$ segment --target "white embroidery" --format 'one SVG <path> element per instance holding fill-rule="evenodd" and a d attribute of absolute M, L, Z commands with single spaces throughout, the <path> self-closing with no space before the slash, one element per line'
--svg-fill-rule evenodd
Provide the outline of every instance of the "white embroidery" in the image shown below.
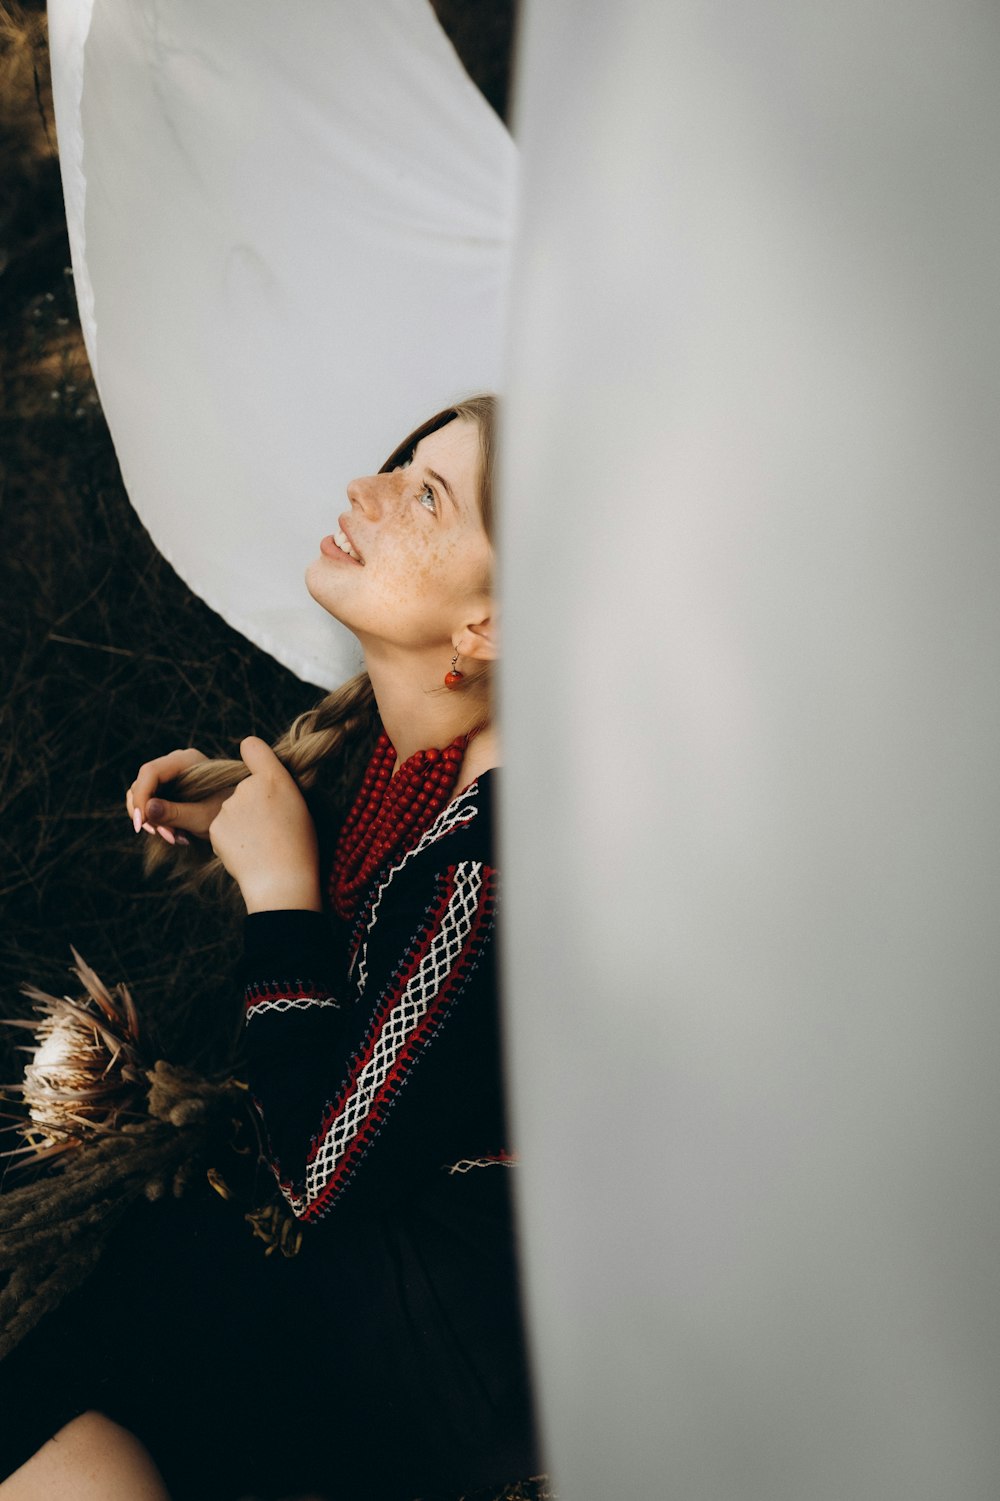
<path fill-rule="evenodd" d="M 470 824 L 479 812 L 475 799 L 478 787 L 475 781 L 457 798 L 445 807 L 419 840 L 386 874 L 380 884 L 372 904 L 364 940 L 360 945 L 351 972 L 357 967 L 358 999 L 363 995 L 367 982 L 367 955 L 368 941 L 377 919 L 378 910 L 383 896 L 393 879 L 413 857 L 457 828 Z"/>
<path fill-rule="evenodd" d="M 285 1012 L 292 1009 L 307 1009 L 313 1007 L 328 1007 L 339 1010 L 339 1004 L 335 999 L 328 997 L 282 997 L 251 1002 L 248 1006 L 246 1016 L 248 1022 L 268 1011 Z"/>
<path fill-rule="evenodd" d="M 377 1094 L 388 1077 L 415 1028 L 419 1025 L 462 953 L 478 910 L 483 879 L 482 862 L 463 862 L 455 867 L 453 892 L 426 954 L 387 1016 L 374 1043 L 370 1057 L 358 1075 L 345 1104 L 331 1124 L 313 1161 L 307 1165 L 305 1191 L 302 1197 L 283 1186 L 282 1190 L 296 1215 L 301 1215 L 323 1190 L 363 1126 Z"/>
<path fill-rule="evenodd" d="M 517 1159 L 509 1157 L 485 1157 L 477 1159 L 463 1159 L 453 1164 L 445 1166 L 449 1175 L 464 1174 L 473 1169 L 493 1167 L 513 1167 L 518 1165 Z"/>

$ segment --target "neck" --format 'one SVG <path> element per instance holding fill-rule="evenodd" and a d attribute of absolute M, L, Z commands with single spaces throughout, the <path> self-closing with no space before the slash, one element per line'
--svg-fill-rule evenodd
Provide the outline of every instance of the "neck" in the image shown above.
<path fill-rule="evenodd" d="M 485 701 L 468 689 L 450 690 L 443 687 L 444 670 L 436 671 L 439 662 L 431 666 L 417 658 L 401 661 L 365 644 L 365 665 L 370 677 L 381 720 L 401 763 L 420 750 L 434 746 L 442 748 L 469 731 L 488 709 Z M 495 726 L 491 723 L 476 734 L 468 746 L 459 781 L 459 788 L 499 762 L 499 749 Z"/>

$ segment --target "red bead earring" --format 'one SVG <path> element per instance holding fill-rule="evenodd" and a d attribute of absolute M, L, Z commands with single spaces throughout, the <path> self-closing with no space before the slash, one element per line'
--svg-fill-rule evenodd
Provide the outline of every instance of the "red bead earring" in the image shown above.
<path fill-rule="evenodd" d="M 458 654 L 456 650 L 452 659 L 451 668 L 444 678 L 444 685 L 449 689 L 457 689 L 464 679 L 464 675 L 461 671 L 457 670 Z"/>

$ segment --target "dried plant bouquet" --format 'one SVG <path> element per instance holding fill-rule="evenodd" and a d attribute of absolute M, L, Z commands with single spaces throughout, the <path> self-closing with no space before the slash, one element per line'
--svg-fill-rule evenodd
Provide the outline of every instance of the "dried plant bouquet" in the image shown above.
<path fill-rule="evenodd" d="M 180 1194 L 194 1175 L 207 1179 L 226 1197 L 232 1196 L 218 1167 L 235 1152 L 260 1154 L 246 1086 L 235 1078 L 207 1079 L 189 1069 L 143 1057 L 136 1006 L 124 984 L 108 989 L 74 949 L 74 971 L 83 988 L 83 995 L 57 997 L 26 986 L 39 1019 L 7 1018 L 6 1024 L 33 1032 L 23 1083 L 4 1087 L 0 1094 L 22 1106 L 12 1127 L 20 1143 L 3 1154 L 8 1166 L 4 1191 L 0 1197 L 0 1358 L 94 1268 L 116 1225 L 136 1198 Z M 275 1206 L 251 1209 L 248 1219 L 255 1234 L 287 1255 L 298 1249 L 297 1230 Z M 37 1169 L 29 1181 L 10 1187 L 15 1170 Z"/>

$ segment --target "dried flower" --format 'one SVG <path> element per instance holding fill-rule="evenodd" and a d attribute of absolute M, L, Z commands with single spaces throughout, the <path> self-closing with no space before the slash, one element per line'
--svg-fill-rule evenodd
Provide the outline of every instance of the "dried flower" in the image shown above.
<path fill-rule="evenodd" d="M 180 1195 L 189 1181 L 204 1174 L 217 1153 L 228 1162 L 252 1161 L 256 1155 L 243 1139 L 248 1130 L 255 1141 L 245 1085 L 233 1078 L 210 1079 L 159 1058 L 150 1068 L 142 1060 L 135 1006 L 124 984 L 108 989 L 74 949 L 75 972 L 85 990 L 81 998 L 55 997 L 30 986 L 25 989 L 41 1019 L 7 1021 L 37 1033 L 23 1083 L 0 1092 L 20 1098 L 28 1111 L 16 1126 L 25 1144 L 3 1155 L 32 1167 L 54 1157 L 56 1172 L 40 1175 L 0 1194 L 0 1359 L 7 1354 L 44 1314 L 84 1280 L 99 1259 L 113 1229 L 136 1199 Z M 278 1238 L 287 1255 L 292 1232 Z"/>
<path fill-rule="evenodd" d="M 3 1093 L 21 1096 L 28 1116 L 18 1127 L 25 1144 L 4 1154 L 30 1166 L 76 1147 L 86 1139 L 143 1116 L 149 1083 L 140 1052 L 138 1018 L 130 993 L 123 983 L 109 990 L 73 948 L 74 972 L 85 989 L 81 998 L 55 997 L 29 985 L 25 990 L 41 1020 L 6 1019 L 6 1024 L 33 1030 L 38 1039 L 20 1085 L 5 1086 Z"/>
<path fill-rule="evenodd" d="M 74 972 L 83 986 L 83 996 L 58 998 L 33 987 L 24 987 L 40 1020 L 8 1019 L 6 1023 L 36 1032 L 23 1083 L 0 1090 L 21 1099 L 27 1113 L 16 1125 L 24 1144 L 2 1155 L 31 1167 L 55 1157 L 56 1170 L 0 1195 L 0 1358 L 10 1351 L 31 1327 L 93 1269 L 113 1228 L 136 1199 L 181 1195 L 192 1178 L 204 1178 L 225 1197 L 241 1200 L 209 1159 L 217 1156 L 241 1171 L 261 1159 L 261 1143 L 246 1084 L 232 1077 L 210 1078 L 160 1058 L 149 1067 L 142 1058 L 136 1009 L 126 985 L 107 988 L 74 949 Z M 303 1232 L 278 1195 L 275 1200 L 244 1215 L 268 1254 L 296 1255 Z"/>

